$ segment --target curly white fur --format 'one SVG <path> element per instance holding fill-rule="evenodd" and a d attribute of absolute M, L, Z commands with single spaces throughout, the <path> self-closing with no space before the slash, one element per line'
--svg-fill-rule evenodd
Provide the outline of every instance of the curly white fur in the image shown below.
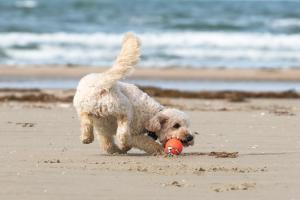
<path fill-rule="evenodd" d="M 170 123 L 163 121 L 155 122 L 161 125 L 160 129 L 156 131 L 162 143 L 169 137 L 177 137 L 184 141 L 186 136 L 190 134 L 187 128 L 170 135 L 170 129 L 167 134 L 163 131 L 167 123 L 170 127 L 174 123 L 180 123 L 184 126 L 188 126 L 187 117 L 181 112 L 174 109 L 164 109 L 164 107 L 135 86 L 127 83 L 119 82 L 119 80 L 126 76 L 134 67 L 139 60 L 140 50 L 140 43 L 138 38 L 132 33 L 127 33 L 124 37 L 121 51 L 113 67 L 104 73 L 95 73 L 87 75 L 80 80 L 74 99 L 73 103 L 80 117 L 81 125 L 81 138 L 82 142 L 87 144 L 93 142 L 93 130 L 95 130 L 100 141 L 100 145 L 107 153 L 126 153 L 132 146 L 143 150 L 149 153 L 163 153 L 163 147 L 145 135 L 145 128 L 151 125 L 151 121 L 155 121 L 157 116 L 157 120 L 161 114 L 168 117 Z M 114 135 L 118 142 L 117 146 L 114 142 Z"/>
<path fill-rule="evenodd" d="M 116 60 L 116 61 L 112 68 L 106 72 L 105 73 L 102 80 L 101 81 L 101 87 L 105 88 L 109 88 L 117 81 L 121 79 L 130 72 L 137 63 L 139 59 L 140 53 L 140 42 L 139 40 L 134 34 L 130 33 L 126 33 L 124 36 L 122 44 L 122 48 L 120 53 Z"/>

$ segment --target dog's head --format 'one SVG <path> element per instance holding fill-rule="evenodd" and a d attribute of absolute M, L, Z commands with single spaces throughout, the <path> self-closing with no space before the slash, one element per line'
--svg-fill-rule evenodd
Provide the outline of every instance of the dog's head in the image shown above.
<path fill-rule="evenodd" d="M 152 132 L 155 132 L 158 137 L 159 141 L 164 145 L 166 141 L 172 138 L 176 138 L 182 141 L 183 145 L 185 146 L 189 146 L 194 144 L 194 136 L 191 132 L 189 128 L 189 119 L 187 115 L 183 112 L 176 109 L 164 109 L 156 114 L 146 125 L 146 129 Z"/>

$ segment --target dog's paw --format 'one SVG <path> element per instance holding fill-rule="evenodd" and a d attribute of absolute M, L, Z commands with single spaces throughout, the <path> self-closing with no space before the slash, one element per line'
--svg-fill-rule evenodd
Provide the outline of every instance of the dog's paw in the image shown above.
<path fill-rule="evenodd" d="M 113 155 L 117 155 L 126 154 L 127 152 L 128 151 L 123 151 L 118 148 L 117 146 L 113 146 L 113 147 L 106 149 L 106 152 L 109 154 Z"/>
<path fill-rule="evenodd" d="M 109 154 L 116 155 L 123 155 L 127 154 L 127 151 L 117 151 Z"/>
<path fill-rule="evenodd" d="M 164 149 L 161 147 L 162 148 L 158 147 L 160 148 L 156 148 L 154 152 L 151 153 L 151 155 L 156 156 L 161 156 L 165 155 Z"/>
<path fill-rule="evenodd" d="M 131 150 L 132 147 L 128 146 L 122 146 L 118 148 L 121 150 L 119 151 L 123 154 L 125 154 L 130 150 Z"/>
<path fill-rule="evenodd" d="M 93 142 L 94 141 L 93 126 L 84 124 L 82 124 L 81 127 L 81 134 L 80 139 L 83 144 L 89 144 Z"/>
<path fill-rule="evenodd" d="M 93 142 L 94 140 L 94 136 L 92 135 L 82 135 L 81 134 L 80 139 L 83 144 L 89 144 Z"/>

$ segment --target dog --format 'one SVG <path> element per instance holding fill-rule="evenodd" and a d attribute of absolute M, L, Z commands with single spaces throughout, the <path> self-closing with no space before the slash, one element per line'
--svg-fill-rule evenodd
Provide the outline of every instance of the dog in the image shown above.
<path fill-rule="evenodd" d="M 94 73 L 86 75 L 80 80 L 73 100 L 73 104 L 79 116 L 81 129 L 81 143 L 88 144 L 94 141 L 94 131 L 97 136 L 100 143 L 100 147 L 106 152 L 110 154 L 121 153 L 127 153 L 132 147 L 137 148 L 150 154 L 164 154 L 164 145 L 168 139 L 177 138 L 182 141 L 184 146 L 189 146 L 194 144 L 194 137 L 189 128 L 190 125 L 188 116 L 183 112 L 179 110 L 171 108 L 166 108 L 135 86 L 135 85 L 122 82 L 120 80 L 130 73 L 138 62 L 140 55 L 140 40 L 132 33 L 126 33 L 124 36 L 121 50 L 112 68 L 103 73 Z M 159 142 L 154 141 L 157 138 Z"/>

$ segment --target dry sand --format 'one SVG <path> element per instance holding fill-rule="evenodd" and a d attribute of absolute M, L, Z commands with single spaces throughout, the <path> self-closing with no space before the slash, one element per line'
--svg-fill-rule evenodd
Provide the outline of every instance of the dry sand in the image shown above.
<path fill-rule="evenodd" d="M 157 157 L 146 155 L 139 151 L 133 150 L 127 155 L 106 155 L 100 152 L 97 142 L 85 146 L 79 142 L 79 124 L 74 109 L 69 103 L 0 102 L 0 132 L 1 136 L 0 145 L 0 199 L 31 199 L 70 199 L 74 200 L 93 199 L 264 199 L 300 199 L 300 119 L 299 100 L 252 99 L 242 103 L 234 103 L 222 100 L 171 99 L 163 98 L 158 100 L 165 104 L 183 108 L 191 117 L 192 129 L 199 132 L 193 147 L 184 149 L 184 154 L 177 157 Z M 206 154 L 213 151 L 240 152 L 237 158 L 218 158 Z"/>

